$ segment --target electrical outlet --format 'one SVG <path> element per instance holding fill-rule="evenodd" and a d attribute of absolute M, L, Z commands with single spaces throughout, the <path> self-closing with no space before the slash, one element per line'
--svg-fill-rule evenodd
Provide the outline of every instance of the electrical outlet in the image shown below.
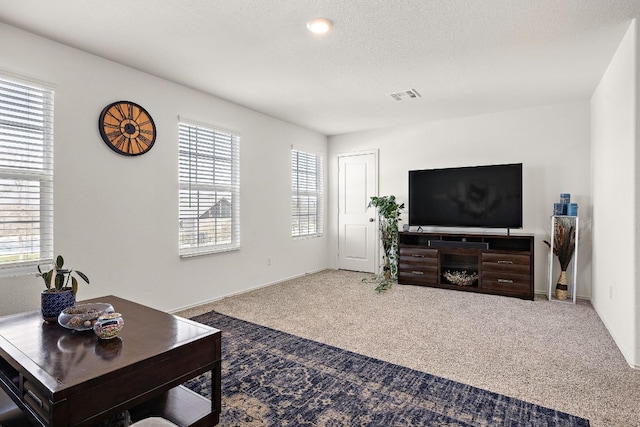
<path fill-rule="evenodd" d="M 267 261 L 267 265 L 270 266 L 272 261 L 270 256 L 269 258 L 268 256 Z"/>
<path fill-rule="evenodd" d="M 609 287 L 609 298 L 612 299 L 613 299 L 613 287 L 611 284 Z"/>

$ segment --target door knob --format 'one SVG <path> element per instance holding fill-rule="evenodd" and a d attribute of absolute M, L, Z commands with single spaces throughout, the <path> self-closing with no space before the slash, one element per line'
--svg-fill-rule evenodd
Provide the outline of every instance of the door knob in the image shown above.
<path fill-rule="evenodd" d="M 375 222 L 375 218 L 369 218 L 369 222 Z"/>

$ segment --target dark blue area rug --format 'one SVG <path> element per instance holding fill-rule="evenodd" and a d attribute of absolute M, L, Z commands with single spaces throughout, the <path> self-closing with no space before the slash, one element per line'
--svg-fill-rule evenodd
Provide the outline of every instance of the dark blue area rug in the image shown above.
<path fill-rule="evenodd" d="M 589 426 L 588 420 L 533 404 L 316 342 L 210 311 L 192 319 L 222 330 L 222 409 L 220 426 L 499 426 Z M 188 388 L 210 398 L 209 380 L 202 376 L 187 383 Z"/>

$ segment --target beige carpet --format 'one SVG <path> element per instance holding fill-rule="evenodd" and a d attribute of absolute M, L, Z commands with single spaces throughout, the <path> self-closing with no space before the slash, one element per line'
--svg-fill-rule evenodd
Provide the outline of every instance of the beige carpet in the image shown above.
<path fill-rule="evenodd" d="M 640 371 L 629 367 L 592 307 L 587 303 L 571 304 L 541 300 L 531 301 L 415 286 L 395 285 L 389 291 L 379 294 L 373 291 L 374 285 L 362 281 L 367 275 L 363 273 L 328 270 L 210 303 L 178 314 L 188 317 L 211 310 L 366 355 L 587 418 L 595 427 L 640 426 Z"/>

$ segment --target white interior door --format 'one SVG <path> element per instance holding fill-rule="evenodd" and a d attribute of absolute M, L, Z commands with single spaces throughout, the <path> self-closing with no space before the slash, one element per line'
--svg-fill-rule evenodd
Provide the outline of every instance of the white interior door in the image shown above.
<path fill-rule="evenodd" d="M 377 220 L 375 208 L 368 208 L 371 196 L 377 195 L 377 153 L 373 152 L 339 155 L 339 216 L 338 220 L 339 230 L 338 267 L 342 269 L 374 273 L 377 271 L 378 257 L 378 247 Z"/>

